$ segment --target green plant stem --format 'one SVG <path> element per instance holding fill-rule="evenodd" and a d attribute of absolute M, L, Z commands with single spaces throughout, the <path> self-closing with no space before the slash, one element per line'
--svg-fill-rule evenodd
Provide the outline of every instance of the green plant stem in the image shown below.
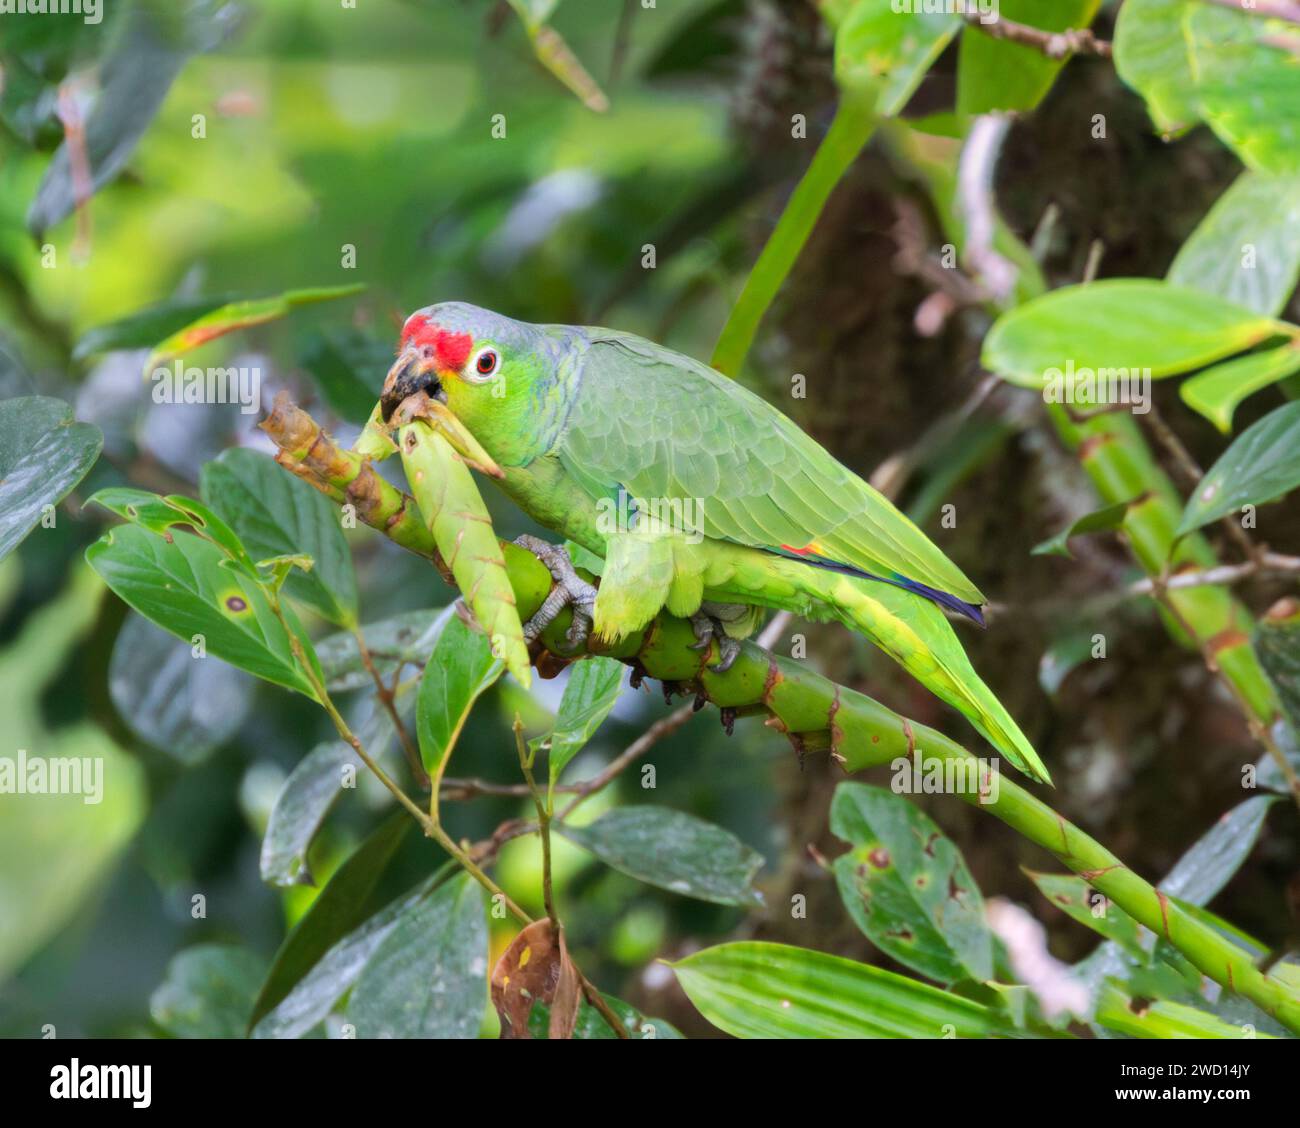
<path fill-rule="evenodd" d="M 869 140 L 875 127 L 874 98 L 871 94 L 852 95 L 844 93 L 833 120 L 802 179 L 798 183 L 746 281 L 716 344 L 711 363 L 714 368 L 732 377 L 738 373 L 762 319 L 808 239 L 831 192 Z"/>
<path fill-rule="evenodd" d="M 523 723 L 516 713 L 513 728 L 519 762 L 538 816 L 537 829 L 540 837 L 543 867 L 543 901 L 547 915 L 553 929 L 558 934 L 562 927 L 554 905 L 550 829 L 552 817 L 549 802 L 543 798 L 537 786 L 533 771 L 533 755 L 529 750 L 523 738 Z"/>
<path fill-rule="evenodd" d="M 717 659 L 715 647 L 704 653 L 691 649 L 696 637 L 689 622 L 663 614 L 643 630 L 608 647 L 589 640 L 589 652 L 618 658 L 673 690 L 700 695 L 713 704 L 738 715 L 763 715 L 767 725 L 786 735 L 799 752 L 825 751 L 849 773 L 909 756 L 913 750 L 945 760 L 968 761 L 973 754 L 940 732 L 910 721 L 868 697 L 833 682 L 799 664 L 745 641 L 734 665 L 724 674 L 709 668 Z M 962 794 L 963 799 L 995 816 L 1050 853 L 1138 921 L 1165 938 L 1210 979 L 1248 999 L 1296 1033 L 1300 1033 L 1300 1001 L 1278 978 L 1260 973 L 1245 950 L 1178 908 L 1169 898 L 1124 865 L 1117 857 L 1021 786 L 1000 775 L 996 801 L 982 803 L 978 793 Z M 530 552 L 504 542 L 507 570 L 522 619 L 531 616 L 552 588 L 550 573 Z M 329 444 L 334 467 L 355 478 L 361 469 L 362 457 L 337 448 L 319 429 L 310 445 L 320 452 Z M 565 648 L 570 615 L 566 609 L 542 635 L 553 656 Z M 399 512 L 404 506 L 400 491 L 380 479 L 378 512 Z M 378 526 L 399 544 L 428 556 L 400 522 L 386 527 Z M 309 473 L 305 478 L 335 500 L 346 496 L 347 483 L 314 480 Z M 296 426 L 316 425 L 299 410 Z"/>

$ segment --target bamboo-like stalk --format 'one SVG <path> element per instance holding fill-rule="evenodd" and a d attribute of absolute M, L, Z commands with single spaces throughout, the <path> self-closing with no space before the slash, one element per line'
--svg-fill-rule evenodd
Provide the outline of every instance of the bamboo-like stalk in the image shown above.
<path fill-rule="evenodd" d="M 717 656 L 690 648 L 696 637 L 688 622 L 663 614 L 644 630 L 606 647 L 592 640 L 590 652 L 616 657 L 677 691 L 691 692 L 733 715 L 765 714 L 766 724 L 787 735 L 798 750 L 826 750 L 850 773 L 916 753 L 946 761 L 973 760 L 973 754 L 938 731 L 905 718 L 868 697 L 748 642 L 726 674 L 708 668 Z M 1165 938 L 1210 979 L 1248 999 L 1291 1030 L 1300 1034 L 1300 1000 L 1276 977 L 1259 972 L 1246 951 L 1191 916 L 1122 863 L 1115 855 L 1019 785 L 1001 776 L 995 799 L 986 802 L 970 788 L 961 797 L 989 812 L 1050 853 L 1136 920 Z M 281 449 L 277 460 L 340 504 L 355 503 L 358 516 L 407 549 L 434 559 L 432 540 L 420 522 L 404 518 L 415 510 L 410 498 L 375 474 L 364 457 L 338 447 L 305 412 L 282 400 L 262 426 Z M 503 541 L 506 566 L 521 617 L 530 617 L 552 588 L 549 571 L 530 552 Z M 541 642 L 562 651 L 569 618 L 567 611 L 543 633 Z"/>

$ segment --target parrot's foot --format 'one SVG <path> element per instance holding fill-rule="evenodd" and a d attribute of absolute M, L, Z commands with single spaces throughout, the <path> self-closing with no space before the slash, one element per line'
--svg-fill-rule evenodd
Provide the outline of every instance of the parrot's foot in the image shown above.
<path fill-rule="evenodd" d="M 701 612 L 697 613 L 689 618 L 697 640 L 690 648 L 697 650 L 707 650 L 713 641 L 718 641 L 720 660 L 709 668 L 715 673 L 726 673 L 742 651 L 740 641 L 727 635 L 723 626 L 719 619 Z"/>
<path fill-rule="evenodd" d="M 515 543 L 533 553 L 549 570 L 555 584 L 539 609 L 523 626 L 523 636 L 526 644 L 531 645 L 567 605 L 573 609 L 572 623 L 566 635 L 567 642 L 575 648 L 584 647 L 591 630 L 597 589 L 578 575 L 566 549 L 526 534 L 516 538 Z"/>

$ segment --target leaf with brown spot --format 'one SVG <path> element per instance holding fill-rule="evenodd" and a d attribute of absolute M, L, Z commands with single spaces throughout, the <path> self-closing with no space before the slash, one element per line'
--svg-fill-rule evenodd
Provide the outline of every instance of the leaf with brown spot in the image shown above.
<path fill-rule="evenodd" d="M 557 936 L 548 918 L 534 922 L 521 930 L 498 960 L 491 977 L 491 999 L 500 1018 L 502 1039 L 531 1039 L 528 1020 L 534 1005 L 539 1002 L 550 1008 L 548 1037 L 566 1039 L 571 1037 L 575 1026 L 581 994 L 577 971 L 569 958 L 562 931 Z"/>

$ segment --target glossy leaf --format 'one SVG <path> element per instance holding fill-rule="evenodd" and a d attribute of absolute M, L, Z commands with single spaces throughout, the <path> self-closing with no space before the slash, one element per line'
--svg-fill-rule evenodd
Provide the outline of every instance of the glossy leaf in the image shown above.
<path fill-rule="evenodd" d="M 1276 409 L 1240 434 L 1206 473 L 1187 502 L 1178 529 L 1178 535 L 1184 535 L 1222 517 L 1240 510 L 1244 505 L 1259 505 L 1278 499 L 1300 484 L 1300 403 L 1291 403 Z"/>
<path fill-rule="evenodd" d="M 359 770 L 361 765 L 350 745 L 339 740 L 318 745 L 298 763 L 285 781 L 275 801 L 262 842 L 259 867 L 262 880 L 269 884 L 282 887 L 315 883 L 307 864 L 308 850 L 325 817 L 341 795 L 345 785 L 344 772 L 347 767 Z"/>
<path fill-rule="evenodd" d="M 1202 292 L 1143 279 L 1114 279 L 1053 290 L 1001 316 L 986 336 L 982 354 L 982 365 L 1011 382 L 1040 390 L 1072 363 L 1075 369 L 1126 369 L 1132 373 L 1148 369 L 1153 379 L 1189 371 L 1244 350 L 1277 333 L 1275 321 Z M 1151 331 L 1152 324 L 1160 327 L 1158 334 Z"/>
<path fill-rule="evenodd" d="M 958 110 L 970 115 L 999 111 L 1021 111 L 1034 109 L 1048 91 L 1066 60 L 1050 58 L 1040 50 L 986 34 L 973 28 L 963 33 L 959 45 L 958 70 Z M 1100 0 L 1000 0 L 993 17 L 1052 32 L 1088 27 L 1100 6 Z"/>
<path fill-rule="evenodd" d="M 1255 653 L 1274 687 L 1287 719 L 1295 731 L 1300 732 L 1300 605 L 1293 599 L 1284 599 L 1273 606 L 1258 622 L 1253 640 Z"/>
<path fill-rule="evenodd" d="M 311 608 L 336 625 L 349 627 L 357 623 L 358 595 L 351 557 L 341 526 L 339 509 L 310 485 L 283 470 L 267 455 L 245 448 L 232 448 L 202 468 L 200 483 L 203 500 L 226 519 L 256 562 L 281 555 L 306 554 L 313 562 L 309 571 L 296 567 L 289 570 L 284 589 L 286 594 Z"/>
<path fill-rule="evenodd" d="M 544 746 L 548 749 L 549 778 L 553 788 L 566 766 L 591 738 L 617 702 L 623 684 L 626 667 L 618 660 L 597 656 L 574 664 L 563 694 L 551 735 L 531 740 L 530 747 L 535 750 Z"/>
<path fill-rule="evenodd" d="M 810 950 L 773 943 L 743 942 L 710 947 L 671 964 L 682 988 L 704 1017 L 720 1029 L 739 1038 L 922 1038 L 1015 1036 L 1013 1024 L 987 1007 L 938 988 L 875 967 Z"/>
<path fill-rule="evenodd" d="M 406 906 L 370 957 L 353 988 L 347 1007 L 347 1018 L 360 1038 L 472 1038 L 477 1034 L 487 999 L 488 943 L 486 915 L 481 887 L 466 873 L 442 885 L 428 897 Z"/>
<path fill-rule="evenodd" d="M 1248 397 L 1300 370 L 1300 347 L 1291 344 L 1255 352 L 1218 364 L 1184 381 L 1179 388 L 1180 396 L 1187 405 L 1205 417 L 1224 433 L 1230 432 L 1235 408 Z"/>
<path fill-rule="evenodd" d="M 144 366 L 146 374 L 161 364 L 233 331 L 265 323 L 285 316 L 298 306 L 352 296 L 365 289 L 361 284 L 347 286 L 314 288 L 289 291 L 272 297 L 234 301 L 214 309 L 191 322 L 156 344 Z"/>
<path fill-rule="evenodd" d="M 259 992 L 248 1023 L 254 1027 L 275 1010 L 338 943 L 353 932 L 365 919 L 365 904 L 413 823 L 405 811 L 394 812 L 341 864 L 279 948 Z M 324 1010 L 299 1030 L 291 1033 L 318 1002 L 331 977 L 317 977 L 310 991 L 304 991 L 292 1005 L 286 1005 L 262 1032 L 261 1036 L 295 1036 L 318 1021 L 347 987 L 346 983 L 324 1003 Z M 341 958 L 337 963 L 346 966 L 350 960 Z"/>
<path fill-rule="evenodd" d="M 845 781 L 837 787 L 831 806 L 831 830 L 850 845 L 849 852 L 835 859 L 833 867 L 841 899 L 855 923 L 877 947 L 896 960 L 938 982 L 950 983 L 967 978 L 983 981 L 993 976 L 993 940 L 984 918 L 984 901 L 956 846 L 908 798 L 879 787 Z"/>
<path fill-rule="evenodd" d="M 683 1036 L 675 1027 L 661 1018 L 647 1017 L 628 1004 L 610 995 L 603 995 L 605 1002 L 619 1019 L 631 1040 L 681 1040 Z M 571 1036 L 573 1040 L 612 1040 L 618 1037 L 598 1011 L 583 999 L 579 1004 L 576 1023 Z M 539 1002 L 533 1006 L 529 1019 L 530 1035 L 535 1039 L 547 1039 L 551 1010 L 546 1004 Z"/>
<path fill-rule="evenodd" d="M 111 530 L 86 550 L 86 561 L 124 602 L 153 622 L 193 645 L 201 635 L 206 652 L 254 675 L 315 699 L 315 690 L 294 657 L 289 635 L 274 614 L 260 585 L 223 563 L 226 558 L 216 546 L 196 536 L 178 533 L 169 540 L 131 524 Z M 288 608 L 283 609 L 287 621 L 310 656 L 310 641 Z"/>
<path fill-rule="evenodd" d="M 618 871 L 664 889 L 701 900 L 724 904 L 753 905 L 763 900 L 751 884 L 764 859 L 729 832 L 685 813 L 655 806 L 631 806 L 612 809 L 589 826 L 577 827 L 556 823 L 554 829 Z"/>
<path fill-rule="evenodd" d="M 244 673 L 216 658 L 196 657 L 191 646 L 132 612 L 126 618 L 115 642 L 109 668 L 109 694 L 119 715 L 136 736 L 185 765 L 197 764 L 236 733 L 252 706 L 254 681 Z"/>
<path fill-rule="evenodd" d="M 454 613 L 453 605 L 444 608 L 412 611 L 363 625 L 362 632 L 375 667 L 385 679 L 390 678 L 399 665 L 415 667 L 426 663 L 440 634 Z M 320 640 L 316 645 L 327 688 L 332 693 L 372 686 L 374 681 L 362 662 L 356 636 L 350 631 L 343 631 Z"/>
<path fill-rule="evenodd" d="M 1170 283 L 1204 290 L 1263 315 L 1278 316 L 1300 280 L 1300 175 L 1274 176 L 1246 171 L 1221 195 L 1178 252 L 1165 278 Z"/>
<path fill-rule="evenodd" d="M 150 1012 L 154 1021 L 174 1038 L 242 1038 L 264 966 L 263 959 L 243 948 L 220 944 L 203 944 L 183 950 L 170 961 L 164 982 L 155 990 L 150 1000 Z"/>
<path fill-rule="evenodd" d="M 1127 501 L 1104 507 L 1080 517 L 1054 536 L 1035 545 L 1031 551 L 1032 555 L 1056 555 L 1071 557 L 1068 541 L 1074 537 L 1093 533 L 1113 531 L 1122 528 L 1132 501 Z"/>
<path fill-rule="evenodd" d="M 0 401 L 0 559 L 10 552 L 40 523 L 44 507 L 56 505 L 77 485 L 95 463 L 102 446 L 102 435 L 96 426 L 75 421 L 70 407 L 58 399 L 35 396 Z"/>
<path fill-rule="evenodd" d="M 1204 905 L 1215 897 L 1238 870 L 1255 846 L 1269 809 L 1279 797 L 1272 795 L 1253 796 L 1230 809 L 1183 855 L 1159 884 L 1160 891 L 1198 905 Z"/>
<path fill-rule="evenodd" d="M 501 677 L 503 670 L 501 662 L 492 656 L 489 639 L 454 616 L 447 621 L 428 659 L 420 684 L 417 708 L 417 733 L 423 764 L 430 777 L 436 779 L 441 773 L 476 700 Z"/>

